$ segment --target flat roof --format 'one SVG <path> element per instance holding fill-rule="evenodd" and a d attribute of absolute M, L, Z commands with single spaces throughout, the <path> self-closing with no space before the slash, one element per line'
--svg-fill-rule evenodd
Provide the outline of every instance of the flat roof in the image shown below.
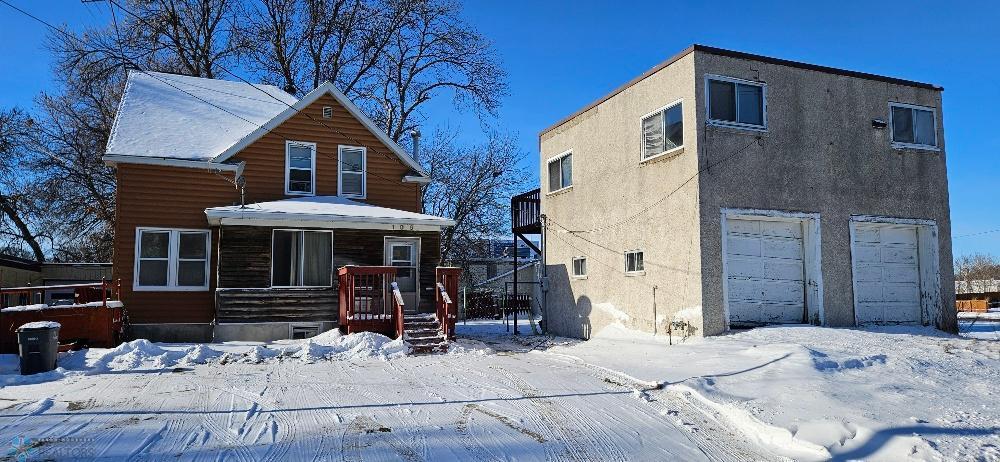
<path fill-rule="evenodd" d="M 944 88 L 933 84 L 868 73 L 825 66 L 760 55 L 697 44 L 694 44 L 615 89 L 609 93 L 560 120 L 554 124 L 542 130 L 538 135 L 541 136 L 615 96 L 630 87 L 693 52 L 698 51 L 728 57 L 751 60 L 820 72 L 878 81 L 940 91 Z"/>

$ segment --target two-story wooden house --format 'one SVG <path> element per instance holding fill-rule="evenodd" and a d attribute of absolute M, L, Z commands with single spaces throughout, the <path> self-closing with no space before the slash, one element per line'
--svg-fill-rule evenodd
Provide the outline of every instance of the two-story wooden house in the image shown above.
<path fill-rule="evenodd" d="M 132 336 L 164 341 L 267 340 L 310 336 L 364 316 L 381 323 L 390 315 L 372 307 L 377 295 L 345 303 L 337 298 L 338 268 L 351 265 L 395 267 L 390 276 L 397 284 L 408 312 L 433 310 L 440 229 L 454 224 L 449 219 L 422 214 L 420 188 L 430 180 L 419 164 L 328 82 L 299 99 L 273 86 L 137 71 L 132 71 L 128 79 L 104 160 L 116 169 L 117 193 L 113 272 L 122 282 L 122 299 L 128 311 Z M 388 285 L 390 279 L 374 279 L 381 273 L 369 271 L 367 289 Z M 365 305 L 368 313 L 351 312 Z"/>

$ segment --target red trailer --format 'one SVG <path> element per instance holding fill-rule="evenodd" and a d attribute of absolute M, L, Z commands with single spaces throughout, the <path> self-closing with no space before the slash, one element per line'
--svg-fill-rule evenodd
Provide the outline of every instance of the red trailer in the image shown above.
<path fill-rule="evenodd" d="M 61 350 L 86 347 L 115 347 L 122 341 L 127 318 L 124 306 L 119 299 L 120 282 L 103 281 L 99 283 L 50 286 L 31 286 L 0 289 L 0 353 L 17 353 L 16 329 L 23 324 L 38 321 L 53 321 L 61 323 L 59 338 Z M 73 289 L 74 299 L 72 304 L 51 306 L 44 304 L 46 291 L 62 290 Z"/>

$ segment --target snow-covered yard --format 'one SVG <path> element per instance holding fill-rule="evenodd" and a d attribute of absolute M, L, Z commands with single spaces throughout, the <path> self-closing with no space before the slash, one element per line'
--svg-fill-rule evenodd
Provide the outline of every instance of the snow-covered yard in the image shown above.
<path fill-rule="evenodd" d="M 589 342 L 534 336 L 508 337 L 500 323 L 478 322 L 459 326 L 460 340 L 448 355 L 406 356 L 404 345 L 373 334 L 324 335 L 311 341 L 268 344 L 164 345 L 138 341 L 117 348 L 62 355 L 60 371 L 20 378 L 13 355 L 0 358 L 0 437 L 21 448 L 30 460 L 111 458 L 203 460 L 680 460 L 760 460 L 833 458 L 983 460 L 1000 459 L 1000 415 L 996 407 L 1000 375 L 1000 342 L 963 339 L 919 328 L 872 331 L 802 327 L 766 328 L 669 346 L 661 339 L 610 327 Z"/>

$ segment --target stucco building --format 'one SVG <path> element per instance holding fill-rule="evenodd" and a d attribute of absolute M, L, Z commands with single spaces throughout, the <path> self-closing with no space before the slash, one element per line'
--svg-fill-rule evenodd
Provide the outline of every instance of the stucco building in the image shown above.
<path fill-rule="evenodd" d="M 556 334 L 585 337 L 614 321 L 649 332 L 664 332 L 672 320 L 686 321 L 694 335 L 716 335 L 731 327 L 778 323 L 810 323 L 834 327 L 876 323 L 924 324 L 954 332 L 956 325 L 941 86 L 695 45 L 541 132 L 542 212 L 547 216 L 548 328 Z"/>

